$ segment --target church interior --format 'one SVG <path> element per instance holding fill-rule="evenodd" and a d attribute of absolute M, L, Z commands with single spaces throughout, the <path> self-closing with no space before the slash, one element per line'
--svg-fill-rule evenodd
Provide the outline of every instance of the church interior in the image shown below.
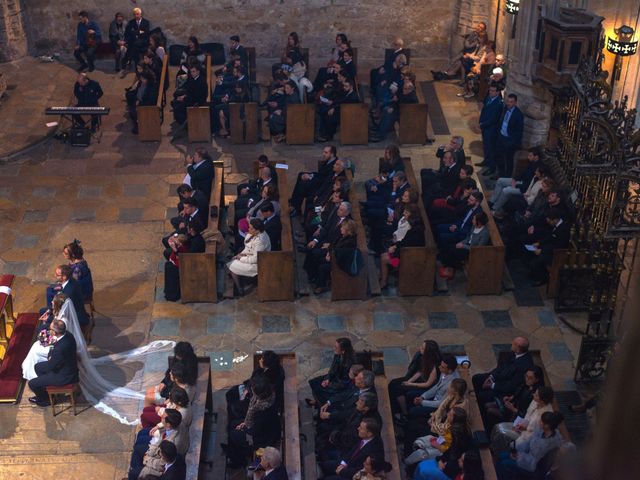
<path fill-rule="evenodd" d="M 220 0 L 216 2 L 149 0 L 0 0 L 0 478 L 39 479 L 335 480 L 624 479 L 640 466 L 636 450 L 640 388 L 633 348 L 640 340 L 640 31 L 640 5 L 637 0 L 398 0 Z"/>

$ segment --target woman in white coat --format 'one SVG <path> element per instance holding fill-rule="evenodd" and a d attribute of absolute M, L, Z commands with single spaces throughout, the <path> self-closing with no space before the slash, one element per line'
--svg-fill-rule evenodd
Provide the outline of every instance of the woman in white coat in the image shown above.
<path fill-rule="evenodd" d="M 252 218 L 249 223 L 249 229 L 244 241 L 244 249 L 227 264 L 236 289 L 239 295 L 244 295 L 244 291 L 242 286 L 241 277 L 255 277 L 258 273 L 258 252 L 263 251 L 271 251 L 271 246 L 269 236 L 265 231 L 262 219 L 256 218 Z"/>

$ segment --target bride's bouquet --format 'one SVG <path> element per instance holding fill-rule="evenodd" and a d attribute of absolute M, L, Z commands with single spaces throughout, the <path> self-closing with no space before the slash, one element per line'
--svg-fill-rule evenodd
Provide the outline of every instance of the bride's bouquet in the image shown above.
<path fill-rule="evenodd" d="M 48 330 L 50 329 L 42 329 L 38 334 L 37 338 L 40 343 L 43 347 L 52 346 L 55 342 L 55 336 Z"/>

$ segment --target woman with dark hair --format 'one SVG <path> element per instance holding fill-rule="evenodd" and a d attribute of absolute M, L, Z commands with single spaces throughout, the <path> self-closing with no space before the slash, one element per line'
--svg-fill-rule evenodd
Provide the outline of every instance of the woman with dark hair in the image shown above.
<path fill-rule="evenodd" d="M 88 301 L 92 299 L 94 289 L 91 271 L 86 260 L 84 258 L 84 251 L 79 240 L 74 239 L 74 241 L 63 246 L 63 254 L 72 270 L 72 276 L 78 283 L 81 289 L 83 300 Z M 51 304 L 54 296 L 62 291 L 62 286 L 58 284 L 48 286 L 46 291 L 47 305 Z"/>
<path fill-rule="evenodd" d="M 407 413 L 404 395 L 406 392 L 413 388 L 412 384 L 423 377 L 424 357 L 430 342 L 437 346 L 436 341 L 424 340 L 412 358 L 404 376 L 392 379 L 389 383 L 388 388 L 392 413 Z M 401 411 L 400 404 L 400 400 L 404 406 L 404 411 Z"/>
<path fill-rule="evenodd" d="M 501 422 L 512 422 L 518 417 L 525 418 L 527 410 L 533 399 L 533 394 L 539 387 L 544 385 L 544 377 L 542 369 L 538 366 L 532 366 L 525 374 L 524 384 L 512 395 L 496 399 L 489 403 L 485 404 L 485 412 L 484 423 L 487 431 L 491 431 L 495 425 Z"/>
<path fill-rule="evenodd" d="M 439 276 L 446 279 L 452 279 L 455 274 L 455 269 L 459 269 L 468 258 L 472 247 L 489 245 L 490 241 L 490 235 L 487 227 L 488 217 L 486 213 L 480 212 L 472 217 L 472 223 L 473 227 L 463 241 L 450 245 L 439 254 L 439 259 L 442 265 L 439 269 Z"/>
<path fill-rule="evenodd" d="M 367 197 L 367 201 L 375 201 L 376 197 L 381 199 L 387 197 L 390 193 L 392 180 L 396 173 L 400 171 L 404 171 L 404 166 L 398 146 L 394 145 L 389 145 L 385 148 L 384 155 L 379 165 L 377 176 L 365 182 L 365 188 Z"/>
<path fill-rule="evenodd" d="M 402 196 L 390 204 L 379 204 L 375 201 L 370 203 L 366 202 L 373 207 L 367 210 L 367 220 L 371 228 L 370 243 L 371 248 L 377 253 L 381 254 L 384 250 L 383 245 L 392 241 L 393 235 L 398 226 L 399 221 L 403 217 L 406 206 L 411 204 L 416 206 L 420 196 L 415 188 L 407 187 L 402 194 Z"/>
<path fill-rule="evenodd" d="M 169 395 L 174 385 L 171 376 L 173 365 L 181 362 L 180 373 L 186 383 L 190 385 L 195 385 L 197 379 L 198 369 L 198 362 L 192 345 L 188 342 L 181 341 L 175 344 L 173 352 L 175 356 L 171 359 L 169 367 L 166 371 L 163 380 L 157 385 L 147 390 L 145 398 L 145 405 L 161 405 Z"/>
<path fill-rule="evenodd" d="M 259 375 L 251 381 L 251 399 L 244 420 L 229 422 L 229 446 L 223 445 L 226 450 L 229 468 L 237 468 L 246 465 L 247 456 L 258 448 L 269 446 L 280 439 L 280 422 L 277 411 L 276 398 L 271 384 L 265 375 Z M 250 446 L 247 435 L 251 435 L 252 443 Z"/>
<path fill-rule="evenodd" d="M 558 412 L 545 412 L 542 415 L 532 435 L 526 441 L 520 442 L 516 442 L 515 448 L 508 452 L 502 452 L 499 457 L 496 463 L 496 473 L 499 480 L 516 480 L 529 477 L 534 472 L 539 461 L 548 453 L 554 449 L 559 448 L 563 442 L 562 436 L 557 429 L 563 420 L 563 415 Z"/>
<path fill-rule="evenodd" d="M 143 411 L 140 418 L 142 427 L 148 428 L 160 423 L 166 409 L 176 409 L 181 413 L 182 417 L 181 425 L 188 427 L 192 419 L 192 415 L 188 393 L 185 389 L 176 384 L 171 390 L 168 399 L 163 405 L 153 405 L 144 407 Z"/>
<path fill-rule="evenodd" d="M 455 478 L 455 480 L 484 480 L 485 477 L 480 454 L 477 450 L 470 450 L 461 455 L 458 461 L 458 465 L 461 471 Z"/>
<path fill-rule="evenodd" d="M 329 246 L 323 259 L 321 259 L 316 272 L 308 272 L 310 277 L 315 279 L 315 283 L 314 294 L 320 294 L 329 290 L 329 286 L 331 277 L 331 258 L 334 256 L 339 267 L 343 270 L 347 272 L 353 259 L 354 251 L 357 247 L 357 227 L 355 221 L 347 218 L 340 226 L 340 235 L 335 242 Z"/>
<path fill-rule="evenodd" d="M 431 219 L 432 213 L 438 213 L 441 208 L 453 211 L 460 201 L 466 188 L 469 184 L 468 180 L 472 180 L 474 184 L 474 189 L 476 189 L 475 182 L 472 178 L 473 172 L 473 166 L 469 164 L 466 164 L 461 167 L 459 174 L 459 181 L 455 189 L 451 195 L 434 199 L 429 209 L 430 217 Z"/>
<path fill-rule="evenodd" d="M 265 230 L 262 219 L 254 218 L 250 220 L 248 232 L 244 240 L 244 249 L 240 253 L 233 257 L 232 261 L 227 264 L 227 268 L 231 275 L 237 294 L 243 297 L 244 289 L 241 279 L 243 277 L 256 277 L 258 274 L 258 251 L 271 251 L 271 246 L 269 237 Z"/>
<path fill-rule="evenodd" d="M 183 52 L 181 58 L 181 62 L 179 74 L 188 74 L 188 59 L 192 57 L 196 58 L 201 66 L 204 62 L 205 58 L 205 53 L 201 51 L 198 39 L 194 36 L 190 36 L 188 40 L 186 49 Z"/>
<path fill-rule="evenodd" d="M 363 464 L 363 468 L 352 477 L 352 480 L 386 480 L 387 476 L 386 474 L 392 470 L 392 465 L 385 461 L 384 457 L 380 455 L 370 455 L 365 460 Z"/>
<path fill-rule="evenodd" d="M 266 185 L 263 186 L 260 192 L 260 198 L 256 201 L 251 201 L 250 207 L 244 217 L 238 220 L 238 231 L 244 234 L 248 232 L 249 223 L 252 218 L 260 218 L 259 213 L 261 207 L 269 202 L 273 204 L 275 214 L 279 216 L 281 208 L 279 201 L 279 195 L 277 187 L 272 181 Z"/>
<path fill-rule="evenodd" d="M 290 71 L 296 64 L 300 63 L 304 65 L 303 54 L 299 38 L 297 32 L 291 32 L 288 36 L 287 41 L 287 45 L 284 50 L 280 63 L 277 63 L 272 66 L 272 74 L 274 79 L 276 78 L 279 70 L 286 70 Z"/>
<path fill-rule="evenodd" d="M 227 137 L 229 134 L 229 103 L 246 103 L 251 101 L 248 84 L 245 82 L 236 82 L 230 92 L 229 92 L 220 98 L 220 103 L 217 104 L 212 111 L 213 121 L 212 126 L 214 133 L 223 138 Z"/>
<path fill-rule="evenodd" d="M 227 408 L 229 421 L 244 418 L 248 408 L 251 396 L 251 383 L 257 376 L 262 375 L 269 380 L 276 395 L 276 401 L 279 411 L 281 411 L 283 402 L 283 393 L 285 373 L 281 365 L 279 356 L 274 352 L 270 350 L 266 350 L 261 355 L 258 361 L 258 365 L 252 373 L 251 377 L 240 384 L 229 389 L 226 394 Z"/>
<path fill-rule="evenodd" d="M 392 237 L 392 243 L 381 256 L 380 261 L 381 268 L 380 287 L 382 289 L 387 287 L 389 267 L 397 269 L 400 263 L 400 250 L 405 247 L 417 247 L 425 245 L 424 227 L 418 206 L 414 204 L 407 204 L 404 208 L 403 216 L 399 220 L 397 228 Z"/>
<path fill-rule="evenodd" d="M 132 134 L 138 134 L 138 122 L 137 107 L 142 106 L 152 106 L 156 105 L 159 92 L 155 75 L 147 66 L 140 76 L 140 80 L 137 85 L 136 89 L 127 92 L 129 111 L 129 115 L 133 123 Z M 133 97 L 128 95 L 134 93 Z"/>
<path fill-rule="evenodd" d="M 180 300 L 181 293 L 180 290 L 179 267 L 179 257 L 180 253 L 189 252 L 189 240 L 187 234 L 181 234 L 171 237 L 167 240 L 171 250 L 168 261 L 165 262 L 164 269 L 164 294 L 166 300 L 174 302 Z"/>
<path fill-rule="evenodd" d="M 342 337 L 336 340 L 334 346 L 334 354 L 332 363 L 327 374 L 325 375 L 312 378 L 309 382 L 314 399 L 305 399 L 306 405 L 319 407 L 327 402 L 330 396 L 348 387 L 351 383 L 349 376 L 349 370 L 354 362 L 354 351 L 350 338 Z"/>
<path fill-rule="evenodd" d="M 166 42 L 164 36 L 160 33 L 157 32 L 150 35 L 149 40 L 149 49 L 154 52 L 161 61 L 163 61 L 166 54 Z"/>

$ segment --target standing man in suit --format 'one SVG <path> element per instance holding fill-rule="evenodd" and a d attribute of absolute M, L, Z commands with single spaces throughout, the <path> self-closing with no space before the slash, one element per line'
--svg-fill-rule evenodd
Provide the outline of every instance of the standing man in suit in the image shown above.
<path fill-rule="evenodd" d="M 506 177 L 511 178 L 513 170 L 515 152 L 519 149 L 522 143 L 524 121 L 524 117 L 521 110 L 517 106 L 517 96 L 514 94 L 509 94 L 506 100 L 505 107 L 499 122 L 496 149 L 496 164 L 498 172 L 498 177 Z"/>
<path fill-rule="evenodd" d="M 255 471 L 253 477 L 254 480 L 288 480 L 288 475 L 285 467 L 282 463 L 282 457 L 279 450 L 273 447 L 268 446 L 263 449 L 263 452 L 259 466 Z"/>
<path fill-rule="evenodd" d="M 487 97 L 483 101 L 483 105 L 480 116 L 479 122 L 482 135 L 484 158 L 482 162 L 475 164 L 478 166 L 489 168 L 485 172 L 489 175 L 494 174 L 496 170 L 496 159 L 495 157 L 496 139 L 498 132 L 498 125 L 503 109 L 503 104 L 499 89 L 494 85 L 489 86 Z"/>
<path fill-rule="evenodd" d="M 148 46 L 149 40 L 150 24 L 148 20 L 142 17 L 142 9 L 135 7 L 133 11 L 134 18 L 128 22 L 125 31 L 125 40 L 127 49 L 123 65 L 122 78 L 126 73 L 130 63 L 137 65 Z"/>
<path fill-rule="evenodd" d="M 91 72 L 95 70 L 94 62 L 95 58 L 95 54 L 97 47 L 102 41 L 100 28 L 94 21 L 90 21 L 88 13 L 85 10 L 78 13 L 79 18 L 79 22 L 77 26 L 76 43 L 74 51 L 74 56 L 80 64 L 78 71 L 82 72 L 87 69 Z"/>
<path fill-rule="evenodd" d="M 384 457 L 384 446 L 380 437 L 381 425 L 375 418 L 364 418 L 361 422 L 358 428 L 359 441 L 338 460 L 325 461 L 320 464 L 325 480 L 352 479 L 355 474 L 363 468 L 364 462 L 368 456 L 379 456 Z"/>
<path fill-rule="evenodd" d="M 186 465 L 183 457 L 178 454 L 177 449 L 174 443 L 164 439 L 160 444 L 160 451 L 162 459 L 165 463 L 164 468 L 164 473 L 160 476 L 160 480 L 186 480 Z"/>
<path fill-rule="evenodd" d="M 194 156 L 187 156 L 186 160 L 187 166 L 187 170 L 190 180 L 189 184 L 192 188 L 201 192 L 204 194 L 205 198 L 209 199 L 211 194 L 212 184 L 215 171 L 212 158 L 204 148 L 200 147 L 195 149 Z"/>
<path fill-rule="evenodd" d="M 275 210 L 272 202 L 266 202 L 260 209 L 260 213 L 263 220 L 265 231 L 269 237 L 271 245 L 271 251 L 281 251 L 281 245 L 282 223 L 279 216 L 275 214 Z"/>
<path fill-rule="evenodd" d="M 490 373 L 477 374 L 472 377 L 472 382 L 481 413 L 484 413 L 484 405 L 490 402 L 496 397 L 501 398 L 505 396 L 513 395 L 518 388 L 524 383 L 525 372 L 533 366 L 533 361 L 529 349 L 529 342 L 527 338 L 523 337 L 517 337 L 512 341 L 511 353 L 506 361 L 500 362 Z"/>
<path fill-rule="evenodd" d="M 49 354 L 48 360 L 35 364 L 35 370 L 37 377 L 29 381 L 29 386 L 35 395 L 28 399 L 28 401 L 41 407 L 48 407 L 50 403 L 46 390 L 46 386 L 60 386 L 79 382 L 77 359 L 76 342 L 72 334 L 66 331 L 66 325 L 64 321 L 60 320 L 53 320 L 50 327 L 50 331 L 56 339 L 55 343 Z"/>

